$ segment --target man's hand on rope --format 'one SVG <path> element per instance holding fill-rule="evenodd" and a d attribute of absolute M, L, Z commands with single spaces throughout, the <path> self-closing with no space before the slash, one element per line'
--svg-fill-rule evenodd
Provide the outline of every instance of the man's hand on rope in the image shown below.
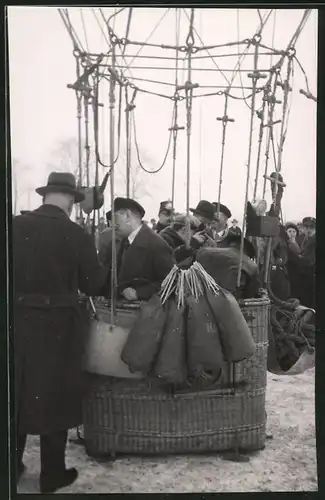
<path fill-rule="evenodd" d="M 207 234 L 203 231 L 201 232 L 199 232 L 193 235 L 192 238 L 196 240 L 200 245 L 204 244 L 207 238 L 208 238 Z"/>

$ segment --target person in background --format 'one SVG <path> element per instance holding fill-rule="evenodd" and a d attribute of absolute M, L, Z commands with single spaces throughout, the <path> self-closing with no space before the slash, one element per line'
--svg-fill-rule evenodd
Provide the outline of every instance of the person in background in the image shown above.
<path fill-rule="evenodd" d="M 299 233 L 299 230 L 296 224 L 290 222 L 285 225 L 285 229 L 288 240 L 288 245 L 290 249 L 298 254 L 300 253 L 300 247 L 298 243 L 297 242 L 297 237 Z"/>
<path fill-rule="evenodd" d="M 232 214 L 228 207 L 218 202 L 214 202 L 213 205 L 215 209 L 214 218 L 212 226 L 215 235 L 215 239 L 218 244 L 220 242 L 227 237 L 228 233 L 228 221 Z M 218 206 L 219 204 L 219 214 L 218 211 Z"/>
<path fill-rule="evenodd" d="M 301 248 L 304 243 L 305 239 L 306 239 L 305 230 L 303 223 L 302 222 L 297 224 L 298 232 L 298 236 L 297 234 L 296 240 L 298 244 L 300 247 Z"/>
<path fill-rule="evenodd" d="M 111 259 L 112 232 L 111 222 L 112 214 L 111 210 L 106 213 L 106 217 L 107 227 L 100 233 L 98 243 L 98 258 L 100 262 L 103 266 L 111 266 L 111 261 L 107 259 Z M 115 235 L 116 245 L 116 252 L 118 252 L 121 239 L 118 234 Z"/>
<path fill-rule="evenodd" d="M 231 226 L 229 229 L 229 232 L 231 232 L 237 235 L 241 235 L 241 230 L 238 226 L 238 221 L 235 219 L 234 218 L 231 222 L 232 225 Z"/>
<path fill-rule="evenodd" d="M 200 229 L 204 229 L 205 227 L 210 226 L 213 221 L 215 212 L 215 208 L 212 203 L 209 202 L 205 200 L 201 200 L 198 204 L 196 208 L 190 208 L 190 210 L 193 214 L 196 219 L 201 223 L 201 225 Z"/>
<path fill-rule="evenodd" d="M 156 231 L 156 228 L 157 224 L 155 219 L 153 217 L 150 221 L 151 227 L 152 230 Z"/>
<path fill-rule="evenodd" d="M 260 289 L 259 271 L 257 265 L 253 260 L 256 256 L 254 247 L 248 239 L 244 238 L 243 254 L 241 259 L 240 245 L 241 247 L 241 235 L 237 235 L 229 231 L 229 233 L 216 248 L 204 248 L 199 251 L 197 255 L 197 260 L 214 279 L 216 283 L 227 290 L 239 299 L 242 298 L 250 298 L 257 297 Z M 241 265 L 240 284 L 238 288 L 237 284 L 237 280 L 240 261 Z"/>
<path fill-rule="evenodd" d="M 160 206 L 158 216 L 159 219 L 157 224 L 156 225 L 155 231 L 158 233 L 170 225 L 173 219 L 174 209 L 173 211 L 172 203 L 169 201 L 164 201 L 159 204 L 161 205 Z"/>
<path fill-rule="evenodd" d="M 176 216 L 171 225 L 160 232 L 159 234 L 174 250 L 185 243 L 187 237 L 186 230 L 186 226 L 187 218 L 186 214 Z M 190 234 L 189 232 L 190 239 L 194 236 L 198 229 L 200 222 L 193 216 L 189 216 L 190 221 Z"/>
<path fill-rule="evenodd" d="M 105 221 L 105 217 L 100 217 L 98 229 L 99 233 L 103 232 L 106 229 L 107 225 L 107 221 Z"/>
<path fill-rule="evenodd" d="M 78 291 L 90 296 L 100 295 L 106 279 L 106 271 L 99 264 L 94 243 L 91 237 L 85 233 L 84 229 L 70 220 L 74 204 L 83 200 L 84 195 L 77 190 L 75 177 L 71 173 L 51 172 L 46 185 L 35 190 L 43 199 L 43 204 L 35 210 L 14 219 L 12 225 L 14 312 L 15 407 L 15 420 L 17 431 L 17 475 L 19 480 L 25 469 L 23 458 L 27 435 L 39 435 L 41 455 L 40 493 L 52 493 L 71 484 L 77 479 L 78 473 L 75 468 L 66 469 L 65 456 L 68 430 L 82 424 L 82 403 L 85 391 L 83 364 L 86 317 L 80 305 Z"/>
<path fill-rule="evenodd" d="M 85 227 L 85 220 L 83 216 L 84 215 L 81 215 L 76 218 L 76 223 L 82 227 Z"/>
<path fill-rule="evenodd" d="M 312 217 L 306 217 L 303 219 L 304 231 L 306 237 L 302 245 L 300 254 L 298 254 L 289 249 L 288 259 L 294 270 L 299 276 L 300 285 L 296 295 L 302 305 L 315 309 L 316 305 L 315 298 L 315 277 L 316 255 L 316 219 Z"/>
<path fill-rule="evenodd" d="M 114 203 L 116 233 L 121 241 L 116 260 L 117 270 L 118 292 L 119 296 L 129 301 L 145 300 L 149 300 L 151 296 L 159 291 L 162 282 L 174 265 L 175 261 L 172 254 L 172 248 L 156 233 L 147 225 L 143 223 L 143 218 L 145 214 L 145 210 L 139 203 L 132 199 L 128 198 L 115 198 Z M 111 262 L 111 245 L 108 248 L 107 262 Z M 108 290 L 107 295 L 110 295 L 110 280 L 108 280 Z"/>

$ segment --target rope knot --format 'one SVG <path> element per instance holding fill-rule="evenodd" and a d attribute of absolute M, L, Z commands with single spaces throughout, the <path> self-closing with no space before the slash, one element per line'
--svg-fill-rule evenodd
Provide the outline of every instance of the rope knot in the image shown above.
<path fill-rule="evenodd" d="M 255 46 L 260 44 L 262 38 L 260 34 L 255 34 L 251 41 L 252 44 L 255 45 Z"/>
<path fill-rule="evenodd" d="M 290 47 L 287 52 L 287 56 L 291 59 L 295 57 L 296 53 L 296 49 L 294 47 Z"/>

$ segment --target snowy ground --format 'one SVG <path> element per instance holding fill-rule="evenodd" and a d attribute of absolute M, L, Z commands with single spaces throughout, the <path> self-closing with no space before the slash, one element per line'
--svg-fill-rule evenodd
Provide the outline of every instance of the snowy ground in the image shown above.
<path fill-rule="evenodd" d="M 97 462 L 89 458 L 84 451 L 83 447 L 70 443 L 67 450 L 67 466 L 77 466 L 79 473 L 79 478 L 72 486 L 59 492 L 66 493 L 161 493 L 206 492 L 317 491 L 317 472 L 314 401 L 315 372 L 313 368 L 301 375 L 288 377 L 268 374 L 267 404 L 268 422 L 268 432 L 273 434 L 273 439 L 267 441 L 266 449 L 253 456 L 248 463 L 235 463 L 223 460 L 217 456 L 194 456 L 196 455 L 156 458 L 144 458 L 134 457 L 119 459 L 114 462 Z M 24 461 L 28 469 L 22 478 L 18 487 L 18 493 L 34 493 L 38 491 L 39 457 L 38 438 L 29 437 Z M 75 437 L 75 433 L 71 432 L 71 437 Z"/>

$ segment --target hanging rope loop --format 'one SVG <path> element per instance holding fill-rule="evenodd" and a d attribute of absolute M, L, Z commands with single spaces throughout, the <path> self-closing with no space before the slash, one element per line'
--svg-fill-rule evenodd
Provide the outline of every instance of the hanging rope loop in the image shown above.
<path fill-rule="evenodd" d="M 192 53 L 192 49 L 195 43 L 194 34 L 194 8 L 192 8 L 191 11 L 190 21 L 189 32 L 186 39 L 186 50 L 188 53 Z"/>

